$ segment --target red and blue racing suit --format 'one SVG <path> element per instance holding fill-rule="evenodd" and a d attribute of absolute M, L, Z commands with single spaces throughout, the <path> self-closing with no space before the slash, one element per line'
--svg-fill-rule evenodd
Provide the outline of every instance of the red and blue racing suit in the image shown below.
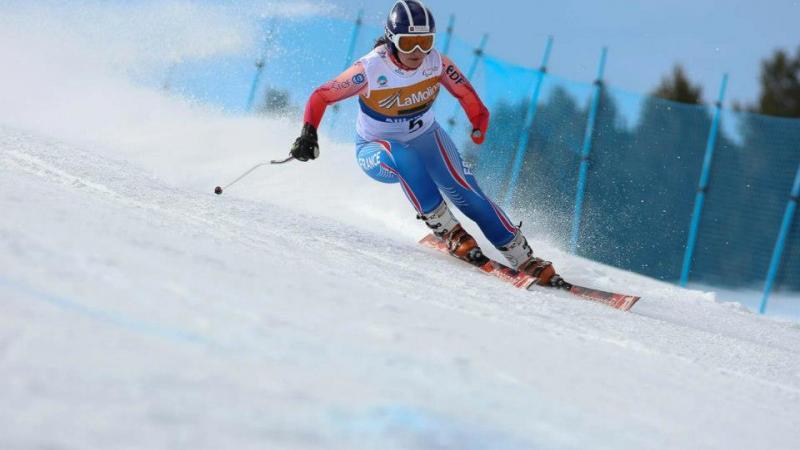
<path fill-rule="evenodd" d="M 465 166 L 453 141 L 432 117 L 431 107 L 441 83 L 460 102 L 475 130 L 482 132 L 472 139 L 478 144 L 483 142 L 489 120 L 489 112 L 469 82 L 448 58 L 437 53 L 429 54 L 425 61 L 437 65 L 433 68 L 418 67 L 428 78 L 417 76 L 417 84 L 403 83 L 416 72 L 405 68 L 385 49 L 379 48 L 358 62 L 334 79 L 314 91 L 305 109 L 305 122 L 318 128 L 327 106 L 359 94 L 361 110 L 356 148 L 357 161 L 365 173 L 376 180 L 385 183 L 399 183 L 408 199 L 418 213 L 424 215 L 436 209 L 443 201 L 442 193 L 468 217 L 476 223 L 490 242 L 497 247 L 503 246 L 513 239 L 518 230 L 504 212 L 482 192 L 475 178 Z"/>

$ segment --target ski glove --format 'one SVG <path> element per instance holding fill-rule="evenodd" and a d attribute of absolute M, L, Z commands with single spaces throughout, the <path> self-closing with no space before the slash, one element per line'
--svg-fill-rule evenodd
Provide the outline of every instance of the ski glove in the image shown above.
<path fill-rule="evenodd" d="M 301 136 L 296 139 L 291 149 L 291 155 L 296 159 L 304 162 L 315 159 L 319 156 L 319 149 L 317 131 L 313 125 L 309 123 L 305 123 L 302 130 Z"/>
<path fill-rule="evenodd" d="M 472 124 L 473 130 L 471 134 L 471 137 L 474 143 L 478 145 L 482 144 L 484 142 L 489 123 L 489 117 L 488 112 L 469 118 Z"/>

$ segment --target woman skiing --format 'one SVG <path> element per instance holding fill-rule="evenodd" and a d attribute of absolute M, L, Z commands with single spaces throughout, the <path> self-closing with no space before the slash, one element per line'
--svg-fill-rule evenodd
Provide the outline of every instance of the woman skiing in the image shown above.
<path fill-rule="evenodd" d="M 460 102 L 472 125 L 471 139 L 478 145 L 484 141 L 489 121 L 489 112 L 471 85 L 454 63 L 434 49 L 435 23 L 433 15 L 419 0 L 399 0 L 393 6 L 387 19 L 384 35 L 377 41 L 374 49 L 337 77 L 314 91 L 306 106 L 302 134 L 293 144 L 290 154 L 300 161 L 315 159 L 319 154 L 317 130 L 327 106 L 358 94 L 360 109 L 357 121 L 356 157 L 363 171 L 375 180 L 385 183 L 399 183 L 417 213 L 438 238 L 444 240 L 452 253 L 461 258 L 475 257 L 480 251 L 474 238 L 463 229 L 446 204 L 440 191 L 444 193 L 456 207 L 477 224 L 490 242 L 498 248 L 514 267 L 537 278 L 539 284 L 548 285 L 556 273 L 551 263 L 534 257 L 525 237 L 500 208 L 483 194 L 474 177 L 464 165 L 454 143 L 436 121 L 432 107 L 442 85 Z"/>

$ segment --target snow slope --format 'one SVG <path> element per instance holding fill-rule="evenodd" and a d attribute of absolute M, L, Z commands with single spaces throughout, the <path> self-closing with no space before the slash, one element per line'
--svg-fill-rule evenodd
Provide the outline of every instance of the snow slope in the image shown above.
<path fill-rule="evenodd" d="M 717 302 L 712 294 L 686 290 L 570 256 L 551 244 L 557 238 L 536 235 L 534 247 L 551 258 L 567 279 L 644 296 L 628 314 L 552 292 L 522 292 L 415 244 L 425 231 L 396 187 L 373 183 L 358 171 L 350 145 L 322 140 L 323 157 L 312 163 L 263 168 L 219 198 L 210 191 L 259 160 L 283 156 L 298 127 L 289 121 L 231 117 L 136 85 L 113 71 L 86 69 L 83 52 L 97 56 L 90 44 L 60 33 L 61 48 L 37 44 L 19 16 L 0 27 L 0 60 L 16 62 L 0 88 L 0 375 L 0 449 L 355 448 L 485 449 L 795 448 L 800 436 L 800 324 L 753 315 L 737 304 Z M 67 47 L 81 51 L 53 61 Z M 35 93 L 46 72 L 47 93 Z"/>

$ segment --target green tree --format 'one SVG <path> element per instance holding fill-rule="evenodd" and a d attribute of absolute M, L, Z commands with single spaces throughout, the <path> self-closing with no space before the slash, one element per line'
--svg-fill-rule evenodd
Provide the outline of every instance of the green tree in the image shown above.
<path fill-rule="evenodd" d="M 694 85 L 687 76 L 684 69 L 680 64 L 676 64 L 673 69 L 671 74 L 662 78 L 660 84 L 651 94 L 654 96 L 677 102 L 693 104 L 698 104 L 702 103 L 702 87 L 699 85 Z"/>
<path fill-rule="evenodd" d="M 769 58 L 762 61 L 760 81 L 761 85 L 761 93 L 757 104 L 751 110 L 762 114 L 785 117 L 800 117 L 800 48 L 798 48 L 797 53 L 793 59 L 785 50 L 778 50 Z"/>

